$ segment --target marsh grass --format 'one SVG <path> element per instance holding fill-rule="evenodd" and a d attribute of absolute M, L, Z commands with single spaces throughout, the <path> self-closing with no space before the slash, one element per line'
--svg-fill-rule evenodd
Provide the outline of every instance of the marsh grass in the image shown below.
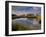
<path fill-rule="evenodd" d="M 18 23 L 14 26 L 12 26 L 12 31 L 17 31 L 28 30 L 37 30 L 41 29 L 41 25 L 40 24 L 38 25 L 29 25 L 31 26 L 19 24 Z"/>

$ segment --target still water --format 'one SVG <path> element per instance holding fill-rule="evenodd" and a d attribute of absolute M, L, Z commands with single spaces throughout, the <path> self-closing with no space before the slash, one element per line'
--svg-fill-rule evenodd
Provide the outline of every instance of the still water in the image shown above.
<path fill-rule="evenodd" d="M 23 18 L 17 18 L 19 19 L 15 19 L 14 18 L 13 23 L 19 23 L 17 24 L 21 23 L 20 24 L 28 25 L 32 25 L 37 23 L 39 22 L 33 19 Z"/>

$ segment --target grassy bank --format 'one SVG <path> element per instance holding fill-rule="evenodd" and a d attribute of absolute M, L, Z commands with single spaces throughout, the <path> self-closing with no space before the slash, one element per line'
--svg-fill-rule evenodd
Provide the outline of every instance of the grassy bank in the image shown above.
<path fill-rule="evenodd" d="M 38 25 L 28 25 L 18 24 L 19 23 L 15 24 L 16 25 L 12 26 L 12 31 L 18 31 L 21 30 L 19 31 L 26 30 L 37 30 L 41 29 L 41 25 L 40 24 Z"/>

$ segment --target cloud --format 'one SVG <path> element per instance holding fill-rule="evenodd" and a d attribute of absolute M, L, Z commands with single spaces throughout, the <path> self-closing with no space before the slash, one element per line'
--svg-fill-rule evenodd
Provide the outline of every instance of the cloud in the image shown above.
<path fill-rule="evenodd" d="M 27 13 L 31 13 L 35 14 L 36 13 L 40 13 L 41 11 L 41 7 L 34 7 L 22 6 L 13 6 L 12 8 L 12 12 L 13 14 L 17 14 L 21 13 L 22 14 Z"/>

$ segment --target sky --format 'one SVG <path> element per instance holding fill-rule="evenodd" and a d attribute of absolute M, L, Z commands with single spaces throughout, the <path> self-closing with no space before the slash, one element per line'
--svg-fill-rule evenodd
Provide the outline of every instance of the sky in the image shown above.
<path fill-rule="evenodd" d="M 35 13 L 40 14 L 41 12 L 41 7 L 37 7 L 31 6 L 33 7 L 29 6 L 12 6 L 12 14 L 31 14 L 29 13 L 33 14 L 37 14 Z"/>

